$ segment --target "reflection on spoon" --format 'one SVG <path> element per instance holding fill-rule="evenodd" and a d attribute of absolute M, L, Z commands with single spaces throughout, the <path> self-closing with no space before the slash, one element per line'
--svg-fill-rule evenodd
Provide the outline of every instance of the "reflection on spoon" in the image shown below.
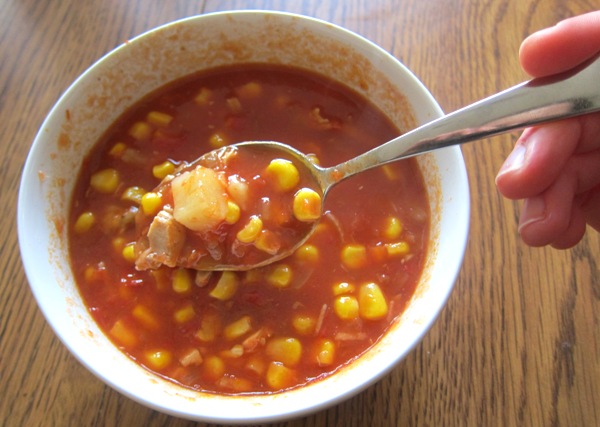
<path fill-rule="evenodd" d="M 563 74 L 526 82 L 426 124 L 348 161 L 336 166 L 324 168 L 313 163 L 310 157 L 287 145 L 275 142 L 249 142 L 232 145 L 206 154 L 192 163 L 183 166 L 173 175 L 165 178 L 148 198 L 155 203 L 142 204 L 143 210 L 138 216 L 137 269 L 156 268 L 163 264 L 172 267 L 177 266 L 202 270 L 246 270 L 271 263 L 290 255 L 308 239 L 322 213 L 324 200 L 330 188 L 345 178 L 380 165 L 437 149 L 480 139 L 533 125 L 589 113 L 600 110 L 600 86 L 596 83 L 600 70 L 600 58 L 596 57 L 576 69 Z"/>

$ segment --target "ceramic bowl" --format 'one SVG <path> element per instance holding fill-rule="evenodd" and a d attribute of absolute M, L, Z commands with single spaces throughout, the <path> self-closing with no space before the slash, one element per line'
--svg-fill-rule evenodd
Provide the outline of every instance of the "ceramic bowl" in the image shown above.
<path fill-rule="evenodd" d="M 165 25 L 134 38 L 100 59 L 73 83 L 55 105 L 39 130 L 24 167 L 18 203 L 18 233 L 22 258 L 31 289 L 49 324 L 75 357 L 100 379 L 123 394 L 151 408 L 183 418 L 219 423 L 252 423 L 278 421 L 307 414 L 341 402 L 382 378 L 419 342 L 437 317 L 451 291 L 462 262 L 468 233 L 469 203 L 468 183 L 460 148 L 453 147 L 420 156 L 418 160 L 427 184 L 432 216 L 429 254 L 421 281 L 407 309 L 379 342 L 354 362 L 323 380 L 289 391 L 268 395 L 230 396 L 201 393 L 180 387 L 141 368 L 116 348 L 99 329 L 83 303 L 73 278 L 68 257 L 67 220 L 71 194 L 83 158 L 101 135 L 119 115 L 143 96 L 166 83 L 200 70 L 231 64 L 257 62 L 292 65 L 321 73 L 346 84 L 374 102 L 403 132 L 440 116 L 441 109 L 428 91 L 410 71 L 392 56 L 365 38 L 327 22 L 292 14 L 258 11 L 237 11 L 196 16 Z"/>

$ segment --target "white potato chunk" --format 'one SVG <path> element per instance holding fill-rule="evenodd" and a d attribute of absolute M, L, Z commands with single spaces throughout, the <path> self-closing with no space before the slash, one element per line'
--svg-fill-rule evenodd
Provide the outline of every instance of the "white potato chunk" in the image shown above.
<path fill-rule="evenodd" d="M 187 171 L 176 177 L 170 182 L 174 201 L 174 210 L 173 215 L 176 221 L 193 231 L 202 232 L 215 228 L 225 219 L 228 210 L 227 203 L 228 198 L 225 186 L 219 178 L 218 174 L 213 170 L 198 165 L 194 170 Z"/>

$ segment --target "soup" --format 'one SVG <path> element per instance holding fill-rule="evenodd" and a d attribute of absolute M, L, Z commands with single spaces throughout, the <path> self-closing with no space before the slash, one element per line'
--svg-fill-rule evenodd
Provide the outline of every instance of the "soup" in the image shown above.
<path fill-rule="evenodd" d="M 312 237 L 291 256 L 270 265 L 242 272 L 208 272 L 163 264 L 136 269 L 136 218 L 165 204 L 151 191 L 177 168 L 211 150 L 237 142 L 253 140 L 273 140 L 287 143 L 308 154 L 322 166 L 336 165 L 396 136 L 398 131 L 381 112 L 355 92 L 320 75 L 289 67 L 251 64 L 210 70 L 172 83 L 152 93 L 123 114 L 97 143 L 83 164 L 72 199 L 69 229 L 71 265 L 84 301 L 97 324 L 122 351 L 145 368 L 184 387 L 221 394 L 272 393 L 287 390 L 327 376 L 356 359 L 378 340 L 403 310 L 413 294 L 423 268 L 429 234 L 430 215 L 423 178 L 414 158 L 372 169 L 338 184 L 328 195 L 321 219 Z M 274 217 L 285 214 L 277 197 L 261 198 L 261 212 Z"/>

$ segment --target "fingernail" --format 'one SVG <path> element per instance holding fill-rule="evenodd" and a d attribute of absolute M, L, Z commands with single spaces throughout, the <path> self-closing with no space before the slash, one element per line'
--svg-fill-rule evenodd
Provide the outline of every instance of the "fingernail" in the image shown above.
<path fill-rule="evenodd" d="M 520 220 L 518 229 L 520 233 L 524 228 L 525 228 L 534 223 L 536 223 L 546 218 L 546 205 L 543 197 L 540 196 L 530 198 L 525 201 L 525 205 L 523 209 L 523 214 Z"/>

